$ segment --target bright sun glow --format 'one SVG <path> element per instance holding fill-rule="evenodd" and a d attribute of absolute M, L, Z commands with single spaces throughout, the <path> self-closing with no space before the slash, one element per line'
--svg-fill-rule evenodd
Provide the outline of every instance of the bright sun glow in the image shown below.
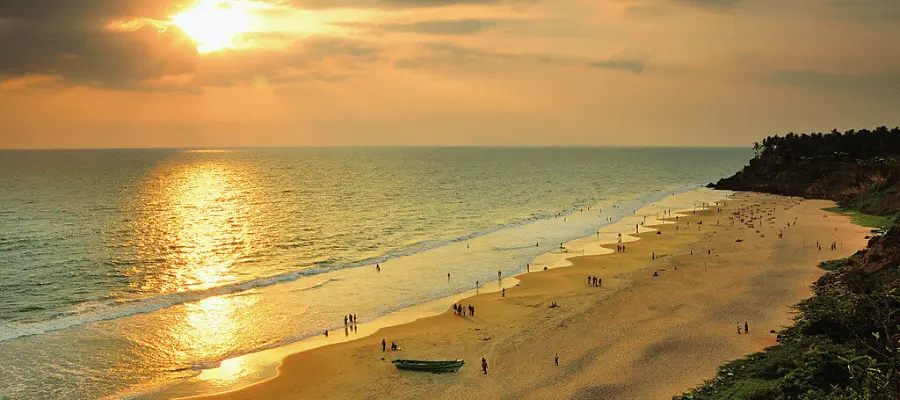
<path fill-rule="evenodd" d="M 251 31 L 256 23 L 254 12 L 259 8 L 259 4 L 244 0 L 199 0 L 194 7 L 175 15 L 171 19 L 173 24 L 179 27 L 197 43 L 198 53 L 208 53 L 237 47 L 236 40 L 241 34 Z"/>

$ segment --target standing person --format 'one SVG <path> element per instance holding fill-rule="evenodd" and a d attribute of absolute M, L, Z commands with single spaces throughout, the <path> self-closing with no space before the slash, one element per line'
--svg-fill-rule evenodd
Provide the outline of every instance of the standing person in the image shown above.
<path fill-rule="evenodd" d="M 354 324 L 358 323 L 358 318 L 356 313 L 353 313 L 353 318 Z"/>
<path fill-rule="evenodd" d="M 376 271 L 379 272 L 380 272 L 381 268 L 380 269 L 380 264 L 376 264 Z"/>
<path fill-rule="evenodd" d="M 505 297 L 505 289 L 504 287 L 501 291 L 501 297 Z"/>
<path fill-rule="evenodd" d="M 386 350 L 386 340 L 383 338 L 381 343 L 382 347 L 382 351 L 385 352 Z"/>
<path fill-rule="evenodd" d="M 483 356 L 481 362 L 484 375 L 485 374 L 487 374 L 488 364 L 485 358 Z"/>
<path fill-rule="evenodd" d="M 744 323 L 744 333 L 747 334 L 749 333 L 748 323 L 746 320 Z"/>
<path fill-rule="evenodd" d="M 741 333 L 741 327 L 739 322 L 737 325 L 737 334 L 740 335 Z"/>
<path fill-rule="evenodd" d="M 451 273 L 448 273 L 447 276 L 449 282 L 451 279 Z"/>
<path fill-rule="evenodd" d="M 329 334 L 327 328 L 324 332 L 324 335 L 327 339 Z"/>
<path fill-rule="evenodd" d="M 556 366 L 559 366 L 559 359 L 558 354 L 557 352 L 554 358 L 554 361 Z"/>
<path fill-rule="evenodd" d="M 345 326 L 348 325 L 348 317 L 346 316 L 344 316 L 344 324 Z"/>
<path fill-rule="evenodd" d="M 499 269 L 497 272 L 498 278 L 501 278 L 502 273 L 501 272 Z"/>

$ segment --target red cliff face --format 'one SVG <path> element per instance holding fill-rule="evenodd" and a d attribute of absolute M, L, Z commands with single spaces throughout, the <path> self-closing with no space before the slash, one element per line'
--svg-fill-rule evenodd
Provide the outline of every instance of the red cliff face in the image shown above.
<path fill-rule="evenodd" d="M 880 278 L 881 283 L 891 288 L 896 288 L 900 287 L 900 229 L 896 228 L 892 228 L 885 235 L 872 238 L 869 243 L 867 249 L 859 252 L 850 259 L 850 269 L 858 271 L 869 276 Z"/>

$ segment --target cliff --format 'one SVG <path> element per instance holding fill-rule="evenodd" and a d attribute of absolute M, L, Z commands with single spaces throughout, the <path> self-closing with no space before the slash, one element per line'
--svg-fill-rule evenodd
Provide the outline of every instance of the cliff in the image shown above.
<path fill-rule="evenodd" d="M 834 200 L 844 207 L 875 215 L 897 217 L 900 213 L 900 130 L 881 127 L 871 131 L 865 130 L 842 133 L 835 131 L 829 135 L 812 134 L 777 136 L 766 138 L 762 144 L 754 144 L 757 155 L 743 170 L 710 186 L 719 189 L 743 191 L 754 191 L 812 198 L 821 198 Z"/>

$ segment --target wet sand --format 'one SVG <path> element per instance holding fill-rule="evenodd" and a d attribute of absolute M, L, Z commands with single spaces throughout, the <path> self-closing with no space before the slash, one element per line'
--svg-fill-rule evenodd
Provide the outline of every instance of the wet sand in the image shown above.
<path fill-rule="evenodd" d="M 237 391 L 205 397 L 209 399 L 344 399 L 417 398 L 640 399 L 670 398 L 714 376 L 720 364 L 775 344 L 775 335 L 768 331 L 790 324 L 791 306 L 811 294 L 808 286 L 824 272 L 815 266 L 820 261 L 845 257 L 864 247 L 868 230 L 852 224 L 848 218 L 820 210 L 833 204 L 827 201 L 808 201 L 751 193 L 736 194 L 719 210 L 713 208 L 678 218 L 678 223 L 654 226 L 661 234 L 651 231 L 637 235 L 640 241 L 626 243 L 626 252 L 573 258 L 571 266 L 517 276 L 520 285 L 507 289 L 505 298 L 493 291 L 461 300 L 476 307 L 475 317 L 456 317 L 449 306 L 443 314 L 384 329 L 369 337 L 301 352 L 285 357 L 276 377 Z M 396 358 L 425 359 L 464 359 L 468 364 L 458 373 L 434 374 L 399 371 L 389 362 Z M 400 352 L 381 352 L 381 339 L 400 344 Z M 603 287 L 587 286 L 587 275 L 602 277 Z M 737 325 L 749 322 L 750 334 L 737 335 Z M 487 376 L 479 369 L 482 355 L 490 362 Z M 744 208 L 745 223 L 732 214 Z M 558 352 L 561 364 L 555 367 L 553 359 Z M 830 250 L 831 242 L 838 242 L 838 250 Z M 750 228 L 750 214 L 757 217 Z M 554 301 L 561 307 L 549 308 Z"/>

